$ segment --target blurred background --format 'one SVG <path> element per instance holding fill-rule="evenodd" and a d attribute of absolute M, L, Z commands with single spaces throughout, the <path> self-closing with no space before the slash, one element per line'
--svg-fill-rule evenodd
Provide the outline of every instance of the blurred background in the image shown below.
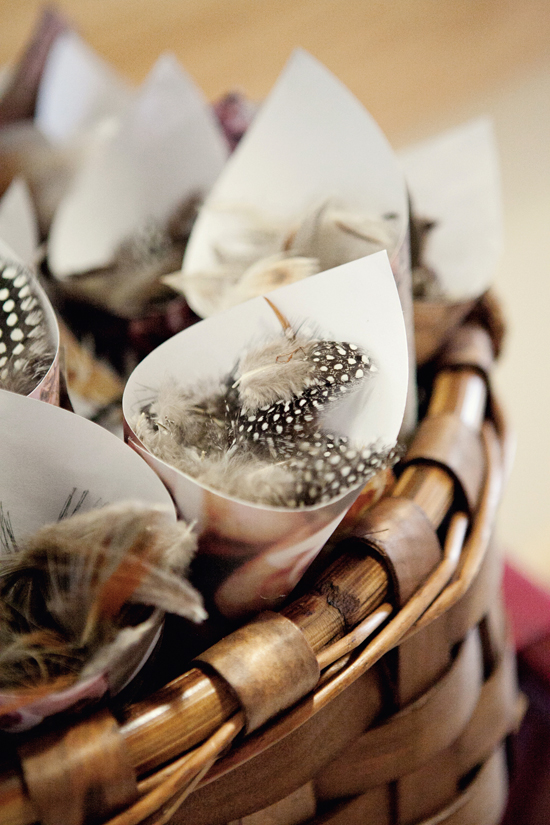
<path fill-rule="evenodd" d="M 503 304 L 509 330 L 505 350 L 497 372 L 497 388 L 516 435 L 517 454 L 500 513 L 500 538 L 511 561 L 535 580 L 550 587 L 550 369 L 547 361 L 550 357 L 550 6 L 546 0 L 397 0 L 390 3 L 365 0 L 131 0 L 58 0 L 56 6 L 74 23 L 86 41 L 130 81 L 141 82 L 160 53 L 172 50 L 210 100 L 236 87 L 258 101 L 267 94 L 295 45 L 306 48 L 332 70 L 366 106 L 396 149 L 482 114 L 492 117 L 500 155 L 505 228 L 505 252 L 495 274 L 495 288 Z M 44 4 L 35 0 L 0 0 L 0 67 L 12 63 L 23 49 Z"/>

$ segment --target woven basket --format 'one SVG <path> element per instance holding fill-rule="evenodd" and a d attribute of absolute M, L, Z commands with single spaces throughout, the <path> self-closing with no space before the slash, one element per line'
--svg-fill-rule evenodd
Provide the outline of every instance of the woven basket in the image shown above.
<path fill-rule="evenodd" d="M 429 404 L 391 494 L 358 518 L 309 579 L 306 591 L 278 613 L 265 613 L 204 651 L 186 672 L 148 698 L 122 709 L 115 719 L 108 707 L 66 726 L 15 741 L 0 778 L 0 821 L 6 825 L 77 825 L 88 820 L 117 825 L 176 823 L 190 825 L 296 825 L 302 823 L 393 825 L 451 823 L 455 825 L 495 825 L 503 814 L 507 785 L 505 740 L 521 718 L 522 709 L 500 596 L 500 560 L 491 537 L 507 462 L 505 425 L 490 391 L 489 376 L 497 343 L 495 316 L 486 302 L 452 336 L 432 373 Z"/>

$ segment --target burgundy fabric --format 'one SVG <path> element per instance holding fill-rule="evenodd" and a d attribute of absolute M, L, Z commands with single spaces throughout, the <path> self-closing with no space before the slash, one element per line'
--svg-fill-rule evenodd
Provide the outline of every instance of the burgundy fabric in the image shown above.
<path fill-rule="evenodd" d="M 520 650 L 532 643 L 550 634 L 550 594 L 540 587 L 534 584 L 515 568 L 508 564 L 505 567 L 503 583 L 505 603 L 510 621 L 516 649 Z"/>
<path fill-rule="evenodd" d="M 504 577 L 504 592 L 506 605 L 518 654 L 518 674 L 520 687 L 528 701 L 528 708 L 518 733 L 511 738 L 510 749 L 511 774 L 508 807 L 501 825 L 547 825 L 550 821 L 550 593 L 533 583 L 517 570 L 508 565 Z"/>

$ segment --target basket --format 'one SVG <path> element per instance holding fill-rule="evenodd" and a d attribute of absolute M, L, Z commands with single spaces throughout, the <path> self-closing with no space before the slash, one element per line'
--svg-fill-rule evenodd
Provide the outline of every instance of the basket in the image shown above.
<path fill-rule="evenodd" d="M 506 426 L 490 388 L 490 373 L 499 338 L 493 306 L 485 299 L 451 337 L 437 362 L 424 370 L 429 403 L 391 492 L 344 530 L 298 596 L 278 612 L 265 612 L 198 655 L 185 672 L 153 694 L 115 712 L 104 706 L 93 714 L 11 743 L 0 778 L 0 821 L 6 825 L 81 825 L 84 821 L 123 825 L 174 823 L 184 825 L 355 825 L 437 825 L 497 825 L 503 813 L 507 794 L 506 738 L 519 724 L 523 708 L 500 595 L 501 562 L 492 535 L 508 461 Z"/>

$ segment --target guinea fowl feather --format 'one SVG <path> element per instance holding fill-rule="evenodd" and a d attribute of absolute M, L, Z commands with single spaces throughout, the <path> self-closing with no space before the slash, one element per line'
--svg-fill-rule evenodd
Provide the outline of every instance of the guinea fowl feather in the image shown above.
<path fill-rule="evenodd" d="M 327 502 L 352 488 L 362 486 L 375 472 L 395 461 L 395 452 L 387 445 L 354 445 L 345 436 L 328 433 L 323 429 L 323 414 L 338 404 L 377 370 L 368 355 L 357 344 L 297 333 L 270 299 L 266 299 L 281 323 L 281 333 L 243 352 L 234 371 L 214 385 L 209 397 L 206 384 L 181 388 L 174 383 L 161 385 L 157 398 L 141 410 L 130 423 L 143 445 L 157 457 L 193 478 L 200 484 L 244 501 L 283 507 L 303 507 Z M 204 436 L 212 430 L 216 437 Z"/>

